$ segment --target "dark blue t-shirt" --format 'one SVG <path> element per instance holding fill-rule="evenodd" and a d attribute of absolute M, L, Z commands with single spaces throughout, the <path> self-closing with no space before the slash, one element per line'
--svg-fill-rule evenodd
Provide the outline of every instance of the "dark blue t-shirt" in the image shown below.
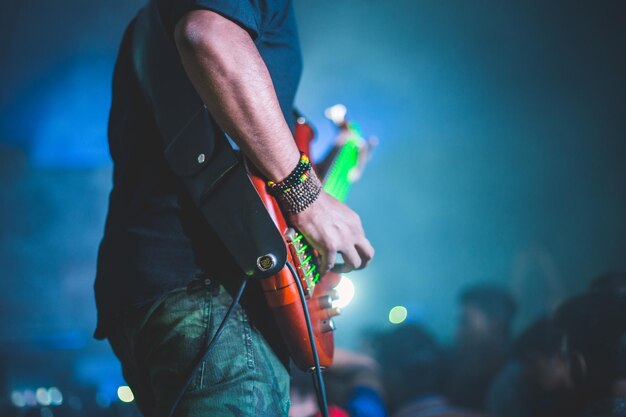
<path fill-rule="evenodd" d="M 187 195 L 182 183 L 170 169 L 163 155 L 162 141 L 153 117 L 142 95 L 132 66 L 131 45 L 134 22 L 130 23 L 124 35 L 114 70 L 113 95 L 109 123 L 109 146 L 114 165 L 113 184 L 104 236 L 100 246 L 95 286 L 98 321 L 96 338 L 106 337 L 107 329 L 123 314 L 149 302 L 169 291 L 186 285 L 195 279 L 207 277 L 221 281 L 227 288 L 236 286 L 241 273 L 228 253 Z M 206 9 L 214 11 L 242 26 L 251 36 L 268 68 L 285 118 L 290 126 L 294 124 L 293 103 L 301 71 L 301 58 L 295 20 L 291 0 L 158 0 L 163 22 L 171 35 L 179 18 L 192 9 Z M 252 318 L 257 317 L 261 327 L 268 317 L 259 289 L 252 286 L 243 304 L 253 310 Z"/>

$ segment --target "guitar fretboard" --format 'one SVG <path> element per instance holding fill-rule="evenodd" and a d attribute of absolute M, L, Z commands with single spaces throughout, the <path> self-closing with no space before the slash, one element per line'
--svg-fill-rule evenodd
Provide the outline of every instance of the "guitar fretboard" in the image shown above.
<path fill-rule="evenodd" d="M 355 123 L 351 122 L 347 124 L 350 133 L 345 142 L 342 146 L 330 167 L 324 183 L 324 189 L 327 193 L 341 201 L 345 201 L 351 185 L 353 181 L 351 178 L 351 171 L 357 167 L 359 162 L 359 152 L 363 139 L 359 127 Z"/>

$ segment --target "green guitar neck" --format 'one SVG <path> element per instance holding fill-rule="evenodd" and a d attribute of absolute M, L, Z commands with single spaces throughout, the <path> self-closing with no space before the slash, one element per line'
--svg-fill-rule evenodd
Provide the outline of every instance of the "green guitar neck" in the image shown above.
<path fill-rule="evenodd" d="M 351 178 L 351 172 L 359 165 L 359 155 L 363 140 L 359 127 L 353 121 L 348 124 L 348 129 L 350 133 L 346 141 L 341 147 L 327 173 L 323 188 L 327 193 L 341 201 L 345 201 L 353 180 Z"/>

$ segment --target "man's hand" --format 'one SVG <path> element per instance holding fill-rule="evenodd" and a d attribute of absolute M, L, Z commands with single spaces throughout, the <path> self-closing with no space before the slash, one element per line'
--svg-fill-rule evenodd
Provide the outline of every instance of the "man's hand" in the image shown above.
<path fill-rule="evenodd" d="M 322 274 L 332 269 L 337 272 L 348 272 L 352 270 L 366 268 L 374 254 L 374 250 L 365 235 L 359 216 L 347 206 L 326 193 L 322 191 L 316 201 L 301 213 L 290 215 L 289 222 L 300 231 L 319 253 L 321 258 L 320 265 Z M 341 253 L 344 263 L 335 265 L 335 260 L 337 253 Z"/>

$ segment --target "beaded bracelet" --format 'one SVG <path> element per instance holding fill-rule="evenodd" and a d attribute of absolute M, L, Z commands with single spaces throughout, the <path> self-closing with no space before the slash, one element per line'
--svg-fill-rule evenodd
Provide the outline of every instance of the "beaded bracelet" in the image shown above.
<path fill-rule="evenodd" d="M 269 191 L 277 200 L 283 210 L 290 214 L 298 213 L 302 211 L 312 204 L 318 197 L 322 189 L 322 185 L 315 173 L 308 157 L 302 152 L 299 163 L 289 176 L 282 181 L 278 183 L 271 181 L 267 182 Z"/>
<path fill-rule="evenodd" d="M 270 180 L 267 184 L 269 188 L 272 193 L 276 193 L 279 191 L 283 192 L 288 189 L 296 185 L 300 182 L 304 181 L 303 175 L 306 175 L 311 169 L 311 163 L 307 155 L 300 151 L 301 156 L 299 161 L 297 165 L 291 173 L 282 181 L 277 183 Z"/>

